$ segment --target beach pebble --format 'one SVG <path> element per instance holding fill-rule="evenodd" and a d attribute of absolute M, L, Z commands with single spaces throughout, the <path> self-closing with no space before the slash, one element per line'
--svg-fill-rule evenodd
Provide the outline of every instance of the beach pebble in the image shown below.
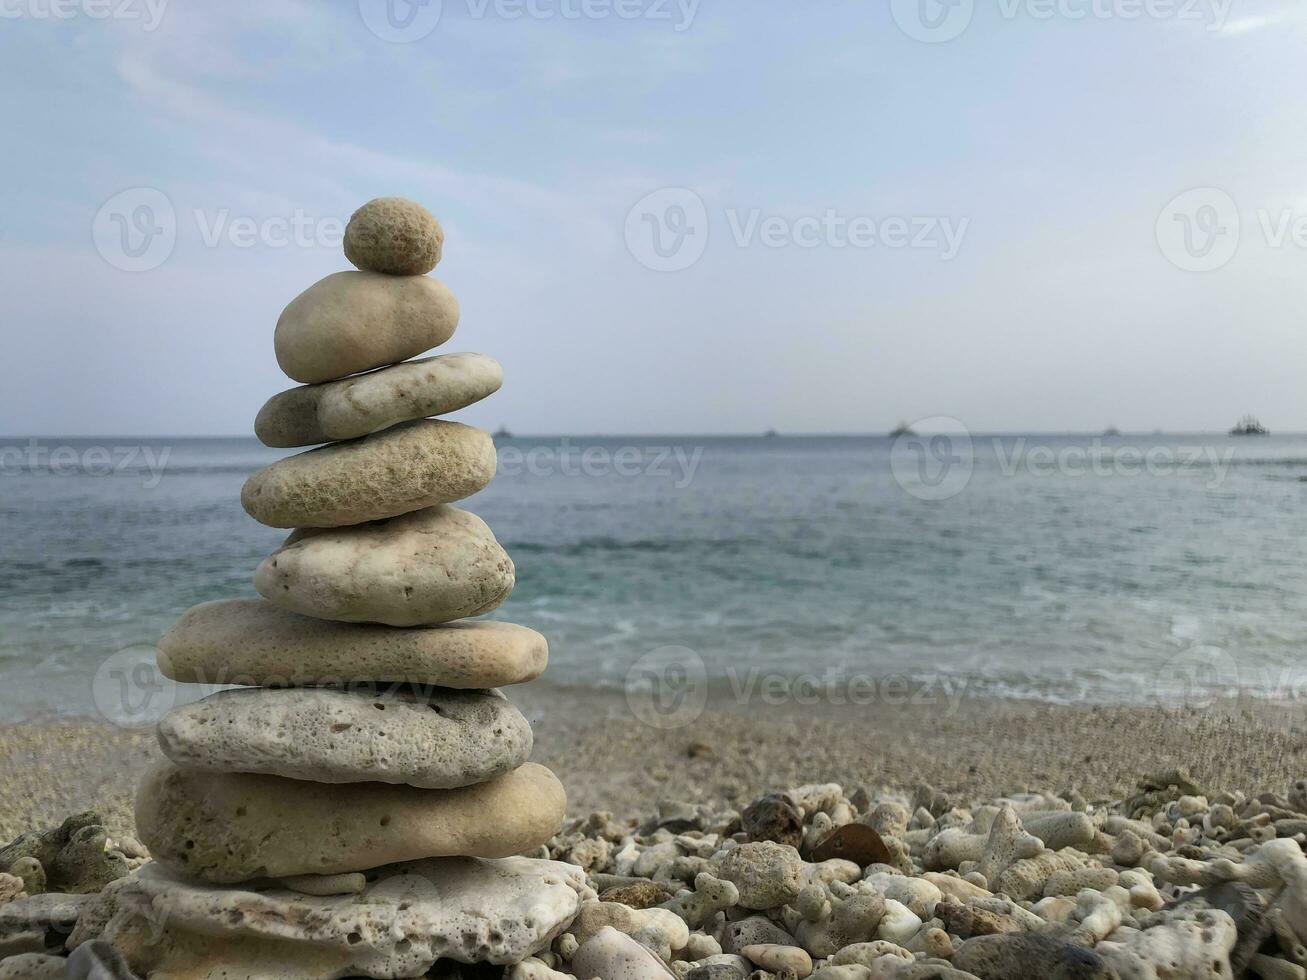
<path fill-rule="evenodd" d="M 79 944 L 66 961 L 66 973 L 62 975 L 67 980 L 136 980 L 136 975 L 131 970 L 123 955 L 108 942 L 97 939 Z"/>
<path fill-rule="evenodd" d="M 276 880 L 278 886 L 301 894 L 319 897 L 338 895 L 360 894 L 365 890 L 367 882 L 364 874 L 350 873 L 323 875 L 314 874 L 285 877 Z"/>
<path fill-rule="evenodd" d="M 811 852 L 811 859 L 816 862 L 840 859 L 850 861 L 862 868 L 874 864 L 893 864 L 893 857 L 881 835 L 869 825 L 858 823 L 849 823 L 837 828 L 817 844 Z"/>
<path fill-rule="evenodd" d="M 559 863 L 515 857 L 489 861 L 462 857 L 410 862 L 376 869 L 361 896 L 310 897 L 290 892 L 216 888 L 172 872 L 156 864 L 147 867 L 113 896 L 119 912 L 112 918 L 106 938 L 144 926 L 164 934 L 151 975 L 255 977 L 421 976 L 440 958 L 505 965 L 542 951 L 573 916 L 582 900 L 593 896 L 579 870 Z M 184 970 L 188 955 L 216 969 L 211 975 Z"/>
<path fill-rule="evenodd" d="M 509 967 L 505 975 L 505 980 L 575 980 L 571 975 L 554 970 L 543 961 L 534 957 L 529 957 Z"/>
<path fill-rule="evenodd" d="M 1190 909 L 1167 914 L 1163 920 L 1144 930 L 1122 928 L 1113 933 L 1095 947 L 1095 952 L 1125 980 L 1167 980 L 1171 977 L 1183 977 L 1187 980 L 1227 980 L 1234 975 L 1230 963 L 1230 954 L 1239 938 L 1233 920 L 1223 911 L 1210 909 Z"/>
<path fill-rule="evenodd" d="M 724 952 L 738 954 L 747 946 L 756 945 L 770 945 L 791 946 L 795 945 L 795 938 L 788 932 L 764 916 L 754 915 L 726 923 L 721 942 Z"/>
<path fill-rule="evenodd" d="M 136 809 L 138 831 L 158 863 L 212 882 L 229 883 L 258 878 L 362 871 L 397 862 L 457 854 L 492 858 L 521 853 L 546 842 L 562 824 L 567 799 L 560 783 L 548 769 L 531 763 L 491 781 L 452 790 L 427 790 L 375 783 L 328 785 L 259 774 L 202 772 L 164 763 L 150 771 L 139 786 Z"/>
<path fill-rule="evenodd" d="M 769 841 L 748 842 L 714 857 L 715 876 L 735 884 L 739 892 L 741 905 L 749 909 L 768 910 L 793 901 L 801 889 L 805 863 L 794 848 Z"/>
<path fill-rule="evenodd" d="M 267 447 L 288 448 L 359 438 L 402 422 L 443 415 L 464 408 L 493 394 L 502 385 L 502 369 L 495 359 L 476 353 L 456 353 L 403 363 L 339 381 L 294 388 L 273 396 L 259 412 L 255 422 L 255 433 Z"/>
<path fill-rule="evenodd" d="M 611 927 L 604 927 L 578 949 L 570 964 L 573 974 L 578 978 L 601 978 L 605 980 L 669 980 L 673 975 L 655 955 L 635 940 Z"/>
<path fill-rule="evenodd" d="M 1019 977 L 1037 977 L 1041 980 L 1119 980 L 1112 968 L 1093 951 L 1049 937 L 1024 934 L 1007 934 L 986 936 L 970 939 L 959 946 L 952 960 L 954 968 L 974 975 L 981 980 L 1012 980 Z"/>
<path fill-rule="evenodd" d="M 798 848 L 803 840 L 803 816 L 792 799 L 787 794 L 769 794 L 758 799 L 744 809 L 741 815 L 741 828 L 750 841 L 770 841 Z"/>
<path fill-rule="evenodd" d="M 346 258 L 358 269 L 400 276 L 419 276 L 431 272 L 441 259 L 444 239 L 443 229 L 432 214 L 416 202 L 401 197 L 383 197 L 369 201 L 354 212 L 345 230 L 343 245 Z"/>
<path fill-rule="evenodd" d="M 527 682 L 541 675 L 548 661 L 548 647 L 544 636 L 523 626 L 489 620 L 451 622 L 434 627 L 399 630 L 377 625 L 331 622 L 283 610 L 264 599 L 218 600 L 191 607 L 159 642 L 159 666 L 165 677 L 188 683 L 281 686 L 348 685 L 368 681 L 468 689 L 487 689 Z"/>
<path fill-rule="evenodd" d="M 61 957 L 38 952 L 32 952 L 9 956 L 0 961 L 0 980 L 64 980 L 67 961 Z"/>
<path fill-rule="evenodd" d="M 458 787 L 488 780 L 523 765 L 531 753 L 532 735 L 529 723 L 508 700 L 494 692 L 300 688 L 280 689 L 246 688 L 219 692 L 199 701 L 172 709 L 158 725 L 158 739 L 165 755 L 180 766 L 211 771 L 263 773 L 322 783 L 379 782 L 437 789 Z"/>
<path fill-rule="evenodd" d="M 108 848 L 109 838 L 104 826 L 87 826 L 75 830 L 47 870 L 51 880 L 61 883 L 61 888 L 69 893 L 86 894 L 98 892 L 110 882 L 128 874 L 131 870 L 125 857 L 121 852 Z"/>
<path fill-rule="evenodd" d="M 254 577 L 255 588 L 272 603 L 291 612 L 335 621 L 379 623 L 401 627 L 437 624 L 490 612 L 508 596 L 514 584 L 514 565 L 483 521 L 472 513 L 441 505 L 373 524 L 333 529 L 304 529 L 293 532 L 282 546 L 259 565 Z"/>
<path fill-rule="evenodd" d="M 264 525 L 280 528 L 330 528 L 386 519 L 469 496 L 484 488 L 494 478 L 497 462 L 493 440 L 483 430 L 444 420 L 417 420 L 357 440 L 326 446 L 280 460 L 252 474 L 242 488 L 241 501 L 246 512 Z"/>
<path fill-rule="evenodd" d="M 810 955 L 801 948 L 793 946 L 766 944 L 746 946 L 741 952 L 744 957 L 759 967 L 773 973 L 789 972 L 801 980 L 812 973 L 813 965 Z"/>
<path fill-rule="evenodd" d="M 8 873 L 0 872 L 0 903 L 8 902 L 15 899 L 26 896 L 24 880 L 19 876 Z"/>
<path fill-rule="evenodd" d="M 305 290 L 284 309 L 275 328 L 274 343 L 278 365 L 291 379 L 307 385 L 331 381 L 412 358 L 446 342 L 453 335 L 459 320 L 459 304 L 446 285 L 428 276 L 393 276 L 376 272 L 350 271 L 332 274 Z"/>

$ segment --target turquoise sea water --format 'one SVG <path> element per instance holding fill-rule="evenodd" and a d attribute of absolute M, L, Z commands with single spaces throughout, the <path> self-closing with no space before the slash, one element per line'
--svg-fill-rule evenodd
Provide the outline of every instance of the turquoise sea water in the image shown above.
<path fill-rule="evenodd" d="M 1127 701 L 1186 696 L 1195 688 L 1247 687 L 1278 696 L 1307 696 L 1300 670 L 1307 620 L 1307 437 L 1141 436 L 975 436 L 943 443 L 871 437 L 513 439 L 500 441 L 501 474 L 491 487 L 462 504 L 486 518 L 518 565 L 518 587 L 496 616 L 538 628 L 552 641 L 548 683 L 621 689 L 633 662 L 662 647 L 689 648 L 721 686 L 746 684 L 760 672 L 785 676 L 950 679 L 979 694 Z M 282 455 L 247 439 L 161 440 L 0 439 L 0 717 L 93 713 L 91 677 L 117 651 L 153 642 L 191 603 L 253 594 L 250 574 L 283 534 L 256 524 L 239 508 L 239 489 L 248 472 Z"/>

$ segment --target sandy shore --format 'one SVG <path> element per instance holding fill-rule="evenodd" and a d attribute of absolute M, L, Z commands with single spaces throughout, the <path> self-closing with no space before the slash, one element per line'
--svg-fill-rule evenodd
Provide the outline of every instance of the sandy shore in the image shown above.
<path fill-rule="evenodd" d="M 566 785 L 575 815 L 603 808 L 624 817 L 648 813 L 660 798 L 746 802 L 769 789 L 822 781 L 910 790 L 922 782 L 965 796 L 993 795 L 1028 788 L 1077 790 L 1093 801 L 1125 796 L 1139 774 L 1184 765 L 1200 784 L 1216 789 L 1279 789 L 1307 771 L 1307 710 L 1239 698 L 1201 709 L 1071 706 L 996 700 L 967 700 L 956 706 L 777 707 L 717 702 L 686 727 L 662 731 L 637 722 L 621 695 L 537 688 L 512 693 L 537 729 L 534 758 L 554 769 Z M 101 809 L 111 827 L 128 830 L 135 782 L 159 754 L 151 731 L 121 729 L 89 721 L 39 720 L 0 726 L 0 842 L 87 808 Z"/>

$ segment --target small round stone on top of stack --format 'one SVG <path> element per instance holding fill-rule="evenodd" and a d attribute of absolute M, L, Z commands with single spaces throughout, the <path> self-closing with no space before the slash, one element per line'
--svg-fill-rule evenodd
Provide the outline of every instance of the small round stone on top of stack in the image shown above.
<path fill-rule="evenodd" d="M 467 881 L 470 919 L 459 919 L 431 895 L 399 946 L 392 928 L 384 950 L 344 935 L 331 975 L 401 975 L 439 954 L 508 964 L 542 948 L 565 927 L 588 891 L 583 880 L 547 861 L 498 861 L 537 848 L 557 832 L 565 813 L 566 795 L 552 772 L 528 761 L 533 741 L 528 721 L 496 688 L 534 679 L 548 660 L 545 638 L 523 626 L 471 619 L 497 608 L 514 587 L 514 565 L 481 518 L 450 505 L 483 489 L 496 473 L 494 441 L 482 430 L 432 417 L 458 410 L 495 392 L 503 379 L 498 363 L 481 354 L 450 354 L 407 361 L 450 339 L 458 323 L 458 304 L 447 287 L 427 275 L 440 259 L 444 235 L 434 217 L 413 202 L 385 197 L 358 209 L 345 234 L 346 255 L 359 271 L 330 275 L 289 303 L 276 328 L 277 361 L 291 378 L 306 384 L 272 397 L 257 416 L 256 433 L 270 447 L 318 446 L 252 474 L 242 491 L 244 509 L 262 524 L 295 530 L 255 572 L 254 585 L 263 598 L 209 602 L 189 610 L 159 644 L 161 669 L 178 681 L 237 686 L 171 711 L 158 728 L 165 761 L 147 776 L 138 795 L 136 824 L 160 867 L 140 885 L 142 902 L 198 902 L 194 878 L 225 886 L 254 881 L 313 896 L 360 891 L 369 880 L 412 875 Z M 474 896 L 533 892 L 550 901 L 527 907 L 519 926 L 478 906 Z M 232 938 L 262 935 L 242 918 L 228 928 Z M 430 935 L 435 920 L 462 931 L 458 938 Z M 172 936 L 171 950 L 195 947 Z"/>

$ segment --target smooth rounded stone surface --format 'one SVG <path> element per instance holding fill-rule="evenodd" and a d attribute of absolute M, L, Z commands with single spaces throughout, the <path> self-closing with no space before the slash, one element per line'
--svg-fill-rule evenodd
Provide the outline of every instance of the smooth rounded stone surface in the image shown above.
<path fill-rule="evenodd" d="M 800 947 L 786 945 L 764 944 L 746 946 L 741 952 L 744 957 L 760 968 L 772 973 L 790 972 L 801 980 L 812 973 L 813 963 L 810 954 Z"/>
<path fill-rule="evenodd" d="M 444 233 L 437 219 L 425 208 L 413 201 L 398 197 L 383 197 L 369 201 L 354 212 L 345 230 L 343 246 L 346 258 L 358 269 L 402 276 L 424 275 L 436 267 L 442 256 Z"/>
<path fill-rule="evenodd" d="M 151 864 L 112 897 L 116 907 L 108 935 L 123 946 L 133 947 L 133 958 L 168 976 L 205 976 L 210 967 L 214 976 L 343 977 L 347 976 L 408 977 L 424 975 L 437 959 L 503 965 L 517 962 L 545 948 L 567 927 L 581 902 L 594 897 L 580 869 L 558 862 L 512 857 L 499 860 L 453 857 L 392 865 L 375 871 L 362 895 L 309 897 L 287 891 L 213 887 Z M 156 933 L 139 946 L 130 933 L 144 923 Z M 256 973 L 248 968 L 257 962 L 265 972 Z"/>
<path fill-rule="evenodd" d="M 544 843 L 557 832 L 565 816 L 566 798 L 562 785 L 548 769 L 531 763 L 491 781 L 451 790 L 431 790 L 375 783 L 329 785 L 260 774 L 203 772 L 164 763 L 152 769 L 140 783 L 136 806 L 137 830 L 156 860 L 178 871 L 221 884 L 260 878 L 364 871 L 392 863 L 455 855 L 496 858 L 518 854 Z"/>
<path fill-rule="evenodd" d="M 548 662 L 548 645 L 544 636 L 523 626 L 489 620 L 452 622 L 432 627 L 399 630 L 380 625 L 332 622 L 286 611 L 261 598 L 211 601 L 190 608 L 158 643 L 159 665 L 164 676 L 183 683 L 261 686 L 349 685 L 365 681 L 427 685 L 460 689 L 487 689 L 527 682 L 541 675 Z"/>
<path fill-rule="evenodd" d="M 476 403 L 497 391 L 502 386 L 502 368 L 494 358 L 474 353 L 455 353 L 407 362 L 335 382 L 293 388 L 273 396 L 261 409 L 255 421 L 255 433 L 265 445 L 276 448 L 291 448 L 362 437 L 402 422 L 447 414 Z"/>
<path fill-rule="evenodd" d="M 437 624 L 488 613 L 502 603 L 514 587 L 515 566 L 479 516 L 448 506 L 439 506 L 373 524 L 345 528 L 297 530 L 256 569 L 254 584 L 259 592 L 280 608 L 323 619 L 384 624 L 403 627 Z"/>
<path fill-rule="evenodd" d="M 219 692 L 204 699 L 172 709 L 158 725 L 158 739 L 165 755 L 180 766 L 211 771 L 262 773 L 321 783 L 379 782 L 435 789 L 453 788 L 483 782 L 517 768 L 529 759 L 533 733 L 525 717 L 498 692 L 389 690 L 279 689 L 246 688 Z"/>
<path fill-rule="evenodd" d="M 329 445 L 280 460 L 252 474 L 242 488 L 241 499 L 245 511 L 258 522 L 277 528 L 315 528 L 349 526 L 384 519 L 467 497 L 484 488 L 494 478 L 497 460 L 493 439 L 484 431 L 458 423 L 439 420 L 417 420 L 350 442 Z"/>
<path fill-rule="evenodd" d="M 1093 951 L 1048 937 L 1026 934 L 1002 934 L 969 939 L 958 948 L 952 962 L 956 969 L 975 975 L 980 980 L 1012 980 L 1019 977 L 1038 977 L 1042 980 L 1117 980 L 1115 971 Z"/>
<path fill-rule="evenodd" d="M 601 978 L 605 980 L 672 980 L 673 975 L 659 958 L 634 939 L 609 926 L 605 926 L 578 949 L 570 964 L 573 974 L 578 978 Z"/>
<path fill-rule="evenodd" d="M 454 333 L 459 320 L 459 302 L 443 283 L 428 276 L 393 276 L 378 272 L 348 271 L 327 276 L 296 297 L 283 311 L 275 328 L 274 341 L 277 362 L 286 375 L 302 384 L 315 384 L 339 379 L 390 364 L 399 363 L 445 343 Z"/>

